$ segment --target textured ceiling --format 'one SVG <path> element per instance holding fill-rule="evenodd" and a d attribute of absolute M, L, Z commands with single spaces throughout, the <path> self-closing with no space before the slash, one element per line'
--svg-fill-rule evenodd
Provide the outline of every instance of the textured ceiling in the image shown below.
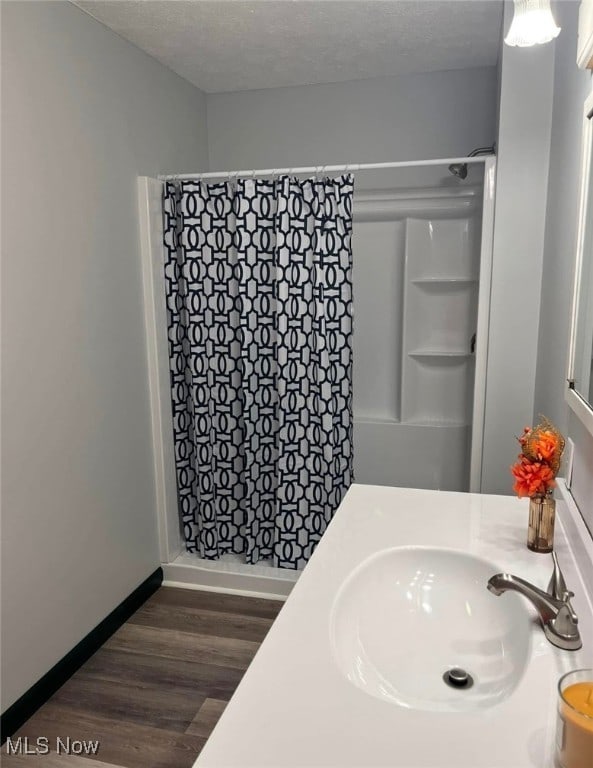
<path fill-rule="evenodd" d="M 362 79 L 408 73 L 494 65 L 497 61 L 502 19 L 502 0 L 78 0 L 76 5 L 203 90 L 210 93 Z"/>

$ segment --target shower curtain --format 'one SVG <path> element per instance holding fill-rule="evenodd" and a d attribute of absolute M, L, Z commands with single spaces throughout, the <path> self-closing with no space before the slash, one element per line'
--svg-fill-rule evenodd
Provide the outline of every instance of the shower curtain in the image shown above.
<path fill-rule="evenodd" d="M 244 554 L 247 563 L 270 558 L 277 567 L 302 568 L 313 551 L 352 480 L 352 268 L 351 245 L 353 178 L 347 174 L 335 179 L 300 179 L 284 176 L 274 180 L 239 179 L 234 183 L 175 182 L 164 185 L 165 272 L 175 449 L 179 506 L 187 550 L 213 560 L 226 553 Z"/>

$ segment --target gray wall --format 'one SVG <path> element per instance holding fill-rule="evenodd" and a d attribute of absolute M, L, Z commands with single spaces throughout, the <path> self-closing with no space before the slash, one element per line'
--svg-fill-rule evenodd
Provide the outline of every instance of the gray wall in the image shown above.
<path fill-rule="evenodd" d="M 205 95 L 69 3 L 2 3 L 2 284 L 3 337 L 2 594 L 2 710 L 9 706 L 158 566 L 157 536 L 137 217 L 136 176 L 207 167 Z"/>
<path fill-rule="evenodd" d="M 584 100 L 591 91 L 591 73 L 577 69 L 576 52 L 578 2 L 560 2 L 555 5 L 556 20 L 562 31 L 556 42 L 552 131 L 545 240 L 534 418 L 543 412 L 574 439 L 577 451 L 574 469 L 573 492 L 593 531 L 593 439 L 574 416 L 570 416 L 564 398 L 576 239 L 580 168 L 580 153 Z"/>
<path fill-rule="evenodd" d="M 512 494 L 512 481 L 508 470 L 517 452 L 514 436 L 531 421 L 534 408 L 539 327 L 540 288 L 542 276 L 553 97 L 554 44 L 525 49 L 503 45 L 501 51 L 500 106 L 490 322 L 484 431 L 485 436 L 482 466 L 482 492 Z M 513 4 L 507 3 L 505 9 L 505 29 L 510 26 L 513 13 Z"/>
<path fill-rule="evenodd" d="M 216 170 L 366 162 L 383 162 L 467 155 L 474 147 L 492 144 L 496 136 L 497 77 L 496 67 L 409 75 L 352 82 L 208 95 L 208 125 L 210 168 Z"/>

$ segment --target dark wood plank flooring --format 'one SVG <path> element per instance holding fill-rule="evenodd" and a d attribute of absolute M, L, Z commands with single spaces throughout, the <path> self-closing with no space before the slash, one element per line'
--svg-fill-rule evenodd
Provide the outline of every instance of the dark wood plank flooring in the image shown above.
<path fill-rule="evenodd" d="M 1 764 L 7 768 L 20 768 L 35 764 L 49 768 L 186 768 L 192 765 L 211 732 L 283 604 L 275 601 L 163 587 L 144 604 L 108 641 L 12 738 L 28 737 L 29 749 L 35 749 L 37 737 L 47 737 L 52 753 L 48 755 L 7 755 L 6 743 L 2 748 Z M 57 737 L 63 740 L 99 740 L 98 754 L 91 756 L 56 754 Z"/>

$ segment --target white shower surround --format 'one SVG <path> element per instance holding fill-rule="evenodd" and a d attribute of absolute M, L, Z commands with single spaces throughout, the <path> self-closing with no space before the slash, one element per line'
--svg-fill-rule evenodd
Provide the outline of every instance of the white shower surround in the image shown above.
<path fill-rule="evenodd" d="M 178 518 L 169 380 L 169 364 L 166 332 L 167 324 L 162 268 L 162 180 L 139 176 L 138 187 L 147 351 L 150 387 L 153 446 L 160 556 L 166 585 L 194 588 L 281 599 L 288 596 L 299 574 L 263 565 L 249 566 L 230 558 L 214 563 L 188 555 L 184 549 Z M 488 335 L 496 163 L 495 157 L 471 158 L 474 163 L 484 162 L 481 248 L 475 365 L 475 382 L 473 396 L 470 490 L 480 491 Z M 379 168 L 396 167 L 412 169 L 416 166 L 447 166 L 452 159 L 442 159 L 429 161 L 377 164 Z M 385 198 L 384 190 L 374 198 Z M 415 205 L 422 206 L 422 194 Z M 355 218 L 358 200 L 355 191 Z M 373 439 L 382 439 L 375 430 Z M 446 441 L 439 444 L 446 452 Z M 454 425 L 453 430 L 468 429 Z M 358 432 L 364 420 L 358 420 Z M 364 206 L 364 194 L 359 202 Z"/>
<path fill-rule="evenodd" d="M 489 264 L 481 265 L 482 174 L 471 182 L 449 186 L 423 186 L 417 189 L 358 190 L 355 196 L 353 250 L 358 256 L 354 261 L 354 408 L 355 480 L 360 483 L 461 491 L 469 491 L 470 447 L 471 443 L 475 358 L 471 351 L 471 337 L 476 332 L 480 270 L 488 281 Z M 479 454 L 475 454 L 471 489 L 479 489 Z M 485 353 L 481 346 L 478 352 L 481 361 Z"/>

